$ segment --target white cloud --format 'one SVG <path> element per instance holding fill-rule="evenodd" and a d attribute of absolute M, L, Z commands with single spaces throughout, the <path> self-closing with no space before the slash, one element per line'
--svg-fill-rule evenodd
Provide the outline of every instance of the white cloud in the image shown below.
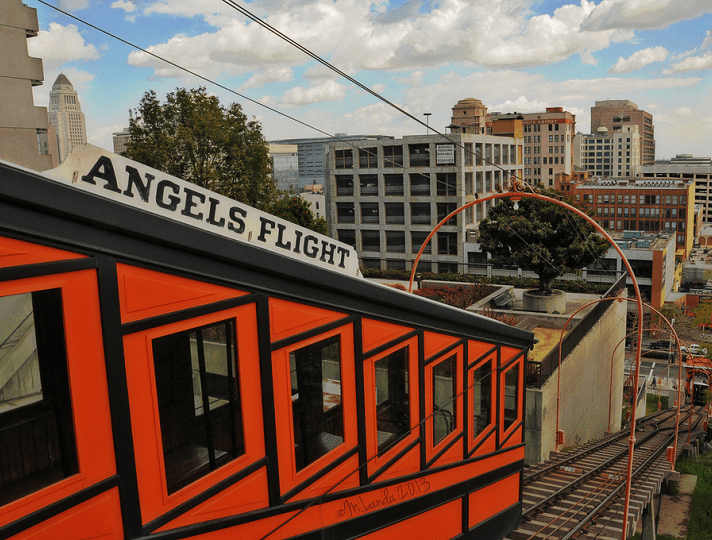
<path fill-rule="evenodd" d="M 383 94 L 386 90 L 386 85 L 381 83 L 377 83 L 371 86 L 371 90 L 379 94 Z"/>
<path fill-rule="evenodd" d="M 136 6 L 133 1 L 129 0 L 117 0 L 111 4 L 111 8 L 118 9 L 122 9 L 128 13 L 132 12 L 136 10 Z"/>
<path fill-rule="evenodd" d="M 293 0 L 285 2 L 265 0 L 249 4 L 255 14 L 300 44 L 348 73 L 360 70 L 419 70 L 460 62 L 488 67 L 536 66 L 565 60 L 579 54 L 587 64 L 596 64 L 592 53 L 608 48 L 613 42 L 632 39 L 634 32 L 612 29 L 581 31 L 582 24 L 596 7 L 593 1 L 585 0 L 557 8 L 553 14 L 531 16 L 532 0 L 441 0 L 430 9 L 422 11 L 417 0 L 382 14 L 383 1 L 375 4 L 370 0 Z M 296 67 L 304 65 L 311 70 L 309 57 L 233 10 L 223 11 L 220 16 L 212 11 L 221 6 L 188 0 L 159 0 L 149 5 L 144 12 L 187 17 L 200 16 L 216 27 L 215 31 L 191 37 L 175 36 L 165 43 L 152 46 L 149 50 L 187 67 L 212 76 L 219 73 L 237 74 L 266 66 Z M 129 57 L 130 65 L 155 68 L 155 77 L 176 77 L 175 69 L 161 67 L 143 53 L 133 52 Z"/>
<path fill-rule="evenodd" d="M 662 29 L 678 22 L 689 20 L 708 13 L 712 13 L 712 0 L 602 0 L 588 16 L 582 24 L 582 29 L 586 31 L 598 31 L 616 29 Z"/>
<path fill-rule="evenodd" d="M 94 44 L 86 44 L 77 27 L 72 24 L 64 26 L 51 21 L 48 31 L 40 30 L 37 36 L 28 40 L 28 51 L 31 56 L 42 58 L 45 68 L 51 69 L 60 65 L 77 61 L 97 60 L 100 56 Z"/>
<path fill-rule="evenodd" d="M 241 86 L 244 89 L 258 88 L 272 82 L 285 82 L 293 80 L 294 76 L 292 69 L 288 67 L 283 67 L 279 68 L 268 69 L 262 72 L 256 73 L 251 76 L 246 83 Z"/>
<path fill-rule="evenodd" d="M 60 9 L 70 12 L 89 8 L 89 0 L 59 0 L 59 5 Z"/>
<path fill-rule="evenodd" d="M 422 70 L 416 70 L 411 73 L 408 77 L 397 77 L 393 79 L 397 82 L 409 86 L 416 86 L 422 84 L 423 79 L 425 74 Z"/>
<path fill-rule="evenodd" d="M 702 70 L 712 68 L 712 51 L 700 56 L 690 56 L 679 62 L 672 65 L 670 68 L 663 71 L 664 74 L 675 74 L 689 71 Z"/>
<path fill-rule="evenodd" d="M 288 90 L 282 97 L 279 104 L 286 107 L 295 107 L 324 102 L 333 102 L 342 100 L 346 94 L 346 87 L 334 81 L 327 81 L 326 83 L 308 88 L 298 87 L 294 87 Z"/>
<path fill-rule="evenodd" d="M 627 59 L 620 57 L 615 65 L 609 69 L 609 73 L 626 73 L 638 70 L 652 63 L 664 61 L 668 57 L 668 52 L 663 46 L 658 46 L 653 48 L 647 48 L 636 52 Z"/>
<path fill-rule="evenodd" d="M 492 112 L 500 112 L 507 113 L 512 112 L 527 113 L 544 111 L 549 104 L 539 101 L 530 101 L 526 96 L 522 95 L 514 100 L 509 100 L 492 106 L 490 110 Z"/>

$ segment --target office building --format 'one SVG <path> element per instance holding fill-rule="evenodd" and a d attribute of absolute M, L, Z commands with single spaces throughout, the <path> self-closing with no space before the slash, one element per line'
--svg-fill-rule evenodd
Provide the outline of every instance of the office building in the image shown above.
<path fill-rule="evenodd" d="M 504 114 L 497 112 L 487 113 L 487 109 L 480 100 L 469 98 L 458 102 L 452 110 L 452 123 L 449 127 L 452 133 L 484 133 L 494 135 L 504 135 L 509 128 L 501 129 L 499 123 L 514 120 L 521 120 L 523 127 L 523 179 L 530 184 L 541 184 L 547 187 L 553 187 L 556 174 L 571 174 L 573 170 L 573 144 L 575 132 L 575 116 L 559 107 L 548 107 L 545 112 L 533 113 L 512 113 Z M 483 131 L 479 127 L 484 121 L 487 129 Z M 513 136 L 520 136 L 516 133 L 509 133 Z"/>
<path fill-rule="evenodd" d="M 55 81 L 50 92 L 49 115 L 49 123 L 55 127 L 59 152 L 60 163 L 64 161 L 73 148 L 87 143 L 86 124 L 77 93 L 66 75 L 60 74 Z"/>
<path fill-rule="evenodd" d="M 331 236 L 356 248 L 362 264 L 367 267 L 411 269 L 413 261 L 428 235 L 440 221 L 460 206 L 480 196 L 490 194 L 514 175 L 521 175 L 522 163 L 521 138 L 460 133 L 452 133 L 446 138 L 440 135 L 407 136 L 401 139 L 368 140 L 330 143 L 328 154 L 330 197 L 327 207 L 327 219 Z M 425 250 L 417 269 L 424 271 L 462 272 L 476 246 L 477 224 L 492 206 L 493 200 L 468 208 L 448 221 L 437 233 Z"/>
<path fill-rule="evenodd" d="M 680 154 L 668 162 L 662 162 L 641 168 L 638 176 L 643 179 L 678 181 L 694 183 L 694 202 L 702 207 L 702 218 L 704 223 L 712 223 L 712 163 L 709 158 L 705 157 L 698 158 L 688 154 Z"/>
<path fill-rule="evenodd" d="M 595 102 L 595 106 L 591 108 L 591 134 L 597 134 L 600 127 L 605 127 L 610 135 L 623 130 L 623 126 L 627 124 L 634 124 L 639 127 L 640 139 L 640 153 L 642 165 L 652 165 L 655 161 L 655 144 L 653 120 L 652 114 L 639 109 L 636 104 L 628 100 L 607 100 Z"/>
<path fill-rule="evenodd" d="M 268 154 L 271 162 L 272 174 L 275 184 L 278 190 L 287 191 L 294 193 L 299 193 L 298 154 L 298 146 L 291 144 L 268 144 Z"/>
<path fill-rule="evenodd" d="M 639 231 L 655 234 L 660 232 L 675 236 L 679 256 L 684 259 L 691 250 L 695 239 L 694 185 L 691 181 L 633 179 L 606 180 L 595 178 L 585 182 L 576 182 L 564 179 L 560 183 L 560 190 L 565 192 L 594 212 L 596 221 L 605 229 L 612 232 Z"/>
<path fill-rule="evenodd" d="M 121 132 L 117 132 L 113 133 L 113 143 L 114 153 L 121 155 L 125 152 L 127 148 L 127 144 L 131 137 L 130 138 L 129 128 L 124 128 Z"/>
<path fill-rule="evenodd" d="M 269 141 L 269 144 L 280 145 L 297 145 L 298 168 L 297 191 L 307 185 L 316 184 L 325 184 L 327 179 L 326 172 L 326 156 L 330 142 L 337 140 L 346 142 L 367 139 L 371 140 L 392 139 L 393 137 L 377 135 L 348 135 L 344 133 L 337 133 L 334 138 L 329 137 L 317 138 L 299 138 Z"/>
<path fill-rule="evenodd" d="M 43 84 L 44 77 L 42 60 L 28 56 L 27 39 L 37 36 L 39 29 L 36 9 L 26 6 L 19 0 L 3 0 L 0 4 L 0 74 L 0 96 L 2 100 L 0 107 L 0 159 L 8 161 L 37 171 L 46 170 L 57 166 L 58 162 L 56 139 L 53 128 L 49 125 L 46 107 L 35 107 L 32 88 Z"/>
<path fill-rule="evenodd" d="M 635 177 L 641 165 L 639 126 L 632 124 L 625 124 L 620 131 L 611 133 L 604 127 L 600 127 L 597 134 L 577 134 L 574 145 L 574 165 L 588 172 L 590 177 L 615 178 Z"/>

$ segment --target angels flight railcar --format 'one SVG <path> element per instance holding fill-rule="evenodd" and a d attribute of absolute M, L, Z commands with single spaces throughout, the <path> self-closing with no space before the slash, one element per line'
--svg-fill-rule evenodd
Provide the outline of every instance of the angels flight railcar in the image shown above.
<path fill-rule="evenodd" d="M 60 168 L 39 174 L 0 161 L 0 538 L 133 539 L 499 538 L 520 520 L 523 459 L 524 360 L 534 335 L 488 319 L 368 282 L 360 276 L 354 249 L 92 146 L 76 150 Z"/>

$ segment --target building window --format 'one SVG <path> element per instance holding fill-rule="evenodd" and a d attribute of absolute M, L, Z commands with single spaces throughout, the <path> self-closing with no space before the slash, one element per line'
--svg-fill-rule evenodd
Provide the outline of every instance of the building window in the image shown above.
<path fill-rule="evenodd" d="M 409 145 L 409 153 L 410 165 L 411 167 L 420 166 L 430 166 L 430 157 L 429 144 L 425 143 L 426 144 L 413 144 Z"/>
<path fill-rule="evenodd" d="M 411 196 L 430 196 L 430 178 L 428 175 L 418 174 L 410 174 L 410 192 Z"/>
<path fill-rule="evenodd" d="M 403 175 L 397 174 L 384 174 L 385 192 L 385 196 L 401 196 L 404 194 L 403 185 Z"/>
<path fill-rule="evenodd" d="M 376 146 L 369 148 L 359 148 L 359 168 L 363 169 L 374 168 L 378 168 L 377 150 Z"/>
<path fill-rule="evenodd" d="M 351 246 L 355 249 L 356 247 L 356 241 L 355 230 L 351 229 L 337 229 L 337 236 L 339 241 Z"/>
<path fill-rule="evenodd" d="M 438 223 L 448 215 L 456 210 L 457 206 L 455 203 L 437 203 L 436 205 L 437 217 Z M 451 218 L 444 224 L 447 226 L 456 226 L 458 219 L 458 215 L 456 215 Z"/>
<path fill-rule="evenodd" d="M 464 146 L 464 165 L 467 166 L 472 166 L 473 164 L 473 144 L 471 143 L 465 143 Z"/>
<path fill-rule="evenodd" d="M 368 223 L 375 224 L 379 223 L 379 203 L 360 203 L 361 213 L 361 223 Z"/>
<path fill-rule="evenodd" d="M 386 247 L 388 252 L 405 253 L 405 231 L 386 231 Z"/>
<path fill-rule="evenodd" d="M 354 195 L 354 191 L 353 176 L 345 176 L 336 176 L 336 187 L 338 196 L 349 196 Z"/>
<path fill-rule="evenodd" d="M 78 472 L 76 448 L 65 344 L 61 289 L 40 291 L 0 297 L 0 375 L 0 452 L 2 465 L 0 469 L 0 506 L 55 483 Z"/>
<path fill-rule="evenodd" d="M 404 205 L 401 203 L 385 203 L 385 212 L 386 218 L 385 220 L 386 224 L 405 224 L 404 211 Z"/>
<path fill-rule="evenodd" d="M 438 173 L 436 176 L 436 181 L 437 187 L 436 192 L 438 196 L 456 196 L 456 183 L 457 175 L 454 173 Z"/>
<path fill-rule="evenodd" d="M 361 233 L 362 246 L 361 249 L 363 251 L 380 251 L 380 232 L 377 230 L 362 230 Z"/>
<path fill-rule="evenodd" d="M 457 355 L 453 355 L 436 364 L 432 369 L 433 409 L 433 430 L 432 434 L 434 446 L 444 439 L 447 435 L 455 430 L 457 420 L 456 415 L 455 398 L 457 394 L 456 381 L 456 369 Z"/>
<path fill-rule="evenodd" d="M 354 208 L 354 203 L 336 203 L 337 217 L 337 223 L 355 223 Z"/>
<path fill-rule="evenodd" d="M 294 446 L 296 470 L 300 471 L 344 442 L 343 421 L 343 411 L 341 399 L 341 369 L 340 336 L 335 336 L 290 352 L 289 357 L 291 380 L 291 397 L 293 416 Z"/>
<path fill-rule="evenodd" d="M 378 455 L 382 454 L 410 432 L 410 404 L 408 387 L 410 378 L 408 371 L 409 347 L 405 347 L 374 361 L 376 400 Z"/>
<path fill-rule="evenodd" d="M 235 343 L 235 323 L 233 319 L 153 339 L 152 345 L 167 489 L 169 495 L 243 454 L 244 446 Z"/>
<path fill-rule="evenodd" d="M 492 382 L 495 374 L 494 368 L 494 359 L 490 359 L 472 372 L 472 380 L 470 384 L 472 389 L 473 401 L 472 409 L 473 413 L 472 438 L 474 439 L 483 432 L 492 422 L 492 394 L 493 386 Z"/>
<path fill-rule="evenodd" d="M 457 233 L 441 232 L 437 232 L 438 244 L 438 254 L 443 255 L 458 255 Z"/>
<path fill-rule="evenodd" d="M 519 375 L 520 367 L 518 362 L 505 372 L 504 381 L 504 429 L 505 431 L 515 423 L 519 416 L 519 397 L 518 393 L 519 381 Z"/>
<path fill-rule="evenodd" d="M 431 216 L 430 203 L 411 203 L 411 225 L 431 225 Z"/>
<path fill-rule="evenodd" d="M 378 175 L 372 174 L 366 175 L 359 175 L 360 187 L 360 196 L 378 196 Z"/>
<path fill-rule="evenodd" d="M 384 164 L 384 168 L 395 167 L 403 167 L 403 146 L 383 146 Z"/>
<path fill-rule="evenodd" d="M 335 169 L 348 169 L 353 168 L 353 155 L 351 149 L 335 149 Z"/>
<path fill-rule="evenodd" d="M 473 193 L 474 186 L 473 185 L 473 173 L 471 172 L 466 172 L 465 175 L 465 194 L 468 195 L 472 195 Z"/>

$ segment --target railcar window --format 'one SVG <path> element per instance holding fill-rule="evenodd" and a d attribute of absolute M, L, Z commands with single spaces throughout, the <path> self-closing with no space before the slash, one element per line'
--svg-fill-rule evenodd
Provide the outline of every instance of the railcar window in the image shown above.
<path fill-rule="evenodd" d="M 153 349 L 167 489 L 171 494 L 239 456 L 244 454 L 244 439 L 235 342 L 235 320 L 229 320 L 153 339 Z"/>
<path fill-rule="evenodd" d="M 59 481 L 78 472 L 76 449 L 68 376 L 61 290 L 55 289 L 0 297 L 0 506 Z"/>
<path fill-rule="evenodd" d="M 375 375 L 378 449 L 379 456 L 399 440 L 408 434 L 410 429 L 410 408 L 408 388 L 409 380 L 408 366 L 409 348 L 405 347 L 375 361 Z"/>
<path fill-rule="evenodd" d="M 335 336 L 290 352 L 291 388 L 296 466 L 298 472 L 344 442 L 343 413 L 341 394 L 341 361 L 339 336 Z"/>
<path fill-rule="evenodd" d="M 473 397 L 473 439 L 481 433 L 492 423 L 491 412 L 491 405 L 493 366 L 493 360 L 489 360 L 473 371 L 473 383 L 472 387 Z"/>
<path fill-rule="evenodd" d="M 516 364 L 505 373 L 505 385 L 504 408 L 504 430 L 508 429 L 518 418 L 518 395 L 519 373 L 519 364 Z"/>
<path fill-rule="evenodd" d="M 455 429 L 456 421 L 455 398 L 457 394 L 456 389 L 456 367 L 457 355 L 452 355 L 434 366 L 432 371 L 433 375 L 433 445 L 436 445 Z"/>

